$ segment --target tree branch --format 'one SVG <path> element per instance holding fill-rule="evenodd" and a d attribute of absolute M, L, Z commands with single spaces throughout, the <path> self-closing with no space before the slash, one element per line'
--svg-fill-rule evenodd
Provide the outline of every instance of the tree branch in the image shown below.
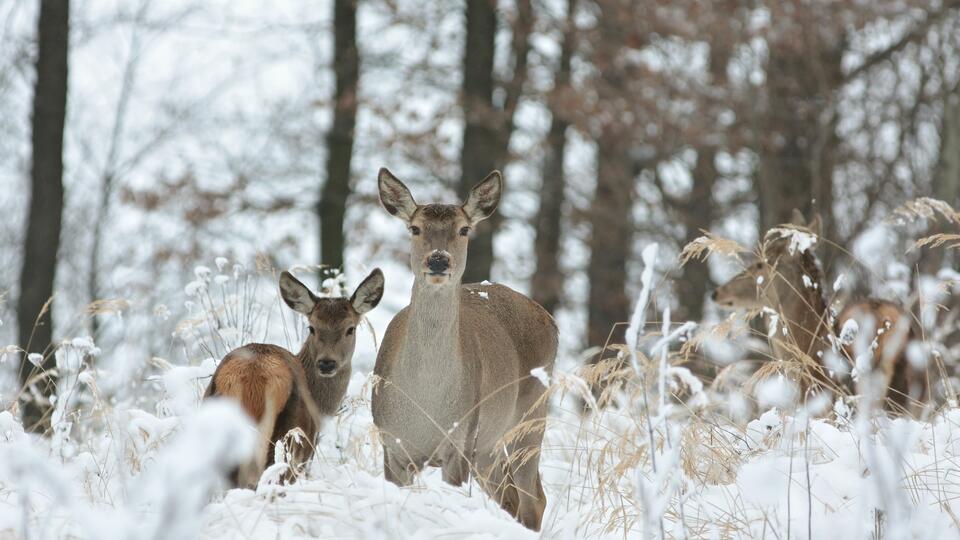
<path fill-rule="evenodd" d="M 877 52 L 870 56 L 861 64 L 844 76 L 843 84 L 848 83 L 873 67 L 889 59 L 895 54 L 923 36 L 931 27 L 944 19 L 952 9 L 960 8 L 960 0 L 953 0 L 945 3 L 941 9 L 929 15 L 925 20 L 921 22 L 912 30 L 908 32 L 899 40 L 887 48 Z"/>

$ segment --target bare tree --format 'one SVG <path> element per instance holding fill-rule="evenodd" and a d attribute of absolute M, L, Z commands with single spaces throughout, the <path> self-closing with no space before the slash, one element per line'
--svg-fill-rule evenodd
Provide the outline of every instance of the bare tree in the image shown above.
<path fill-rule="evenodd" d="M 106 225 L 109 220 L 115 183 L 121 167 L 120 157 L 127 114 L 134 88 L 141 55 L 141 32 L 140 25 L 146 14 L 150 4 L 149 0 L 143 0 L 138 8 L 132 26 L 129 48 L 124 66 L 120 90 L 116 106 L 105 160 L 100 176 L 101 185 L 99 197 L 99 207 L 95 219 L 89 259 L 88 292 L 90 301 L 94 302 L 102 298 L 100 279 L 100 268 L 103 238 Z M 99 315 L 94 312 L 90 320 L 92 336 L 97 336 L 99 328 Z"/>
<path fill-rule="evenodd" d="M 461 154 L 461 177 L 458 190 L 460 197 L 464 198 L 473 184 L 484 178 L 489 171 L 502 166 L 497 160 L 496 122 L 492 120 L 494 79 L 494 44 L 497 25 L 496 1 L 492 0 L 466 0 L 466 37 L 464 54 L 462 91 L 464 122 L 463 140 Z M 463 277 L 463 282 L 474 282 L 489 278 L 493 260 L 493 235 L 495 224 L 493 220 L 488 220 L 477 226 L 469 247 L 468 259 L 469 263 Z"/>
<path fill-rule="evenodd" d="M 960 77 L 949 88 L 945 88 L 943 94 L 942 115 L 940 119 L 940 145 L 937 163 L 935 167 L 931 192 L 933 197 L 944 201 L 956 208 L 960 207 Z M 923 250 L 920 259 L 921 268 L 924 272 L 933 274 L 949 263 L 952 255 L 951 250 L 935 248 Z M 948 232 L 942 223 L 935 222 L 927 234 L 934 234 Z"/>
<path fill-rule="evenodd" d="M 629 314 L 630 303 L 626 293 L 627 279 L 627 263 L 632 250 L 633 230 L 631 212 L 634 200 L 633 194 L 635 187 L 632 163 L 622 137 L 613 134 L 598 139 L 597 176 L 597 186 L 589 211 L 591 233 L 588 243 L 590 251 L 587 273 L 589 284 L 587 341 L 592 346 L 601 346 L 609 343 L 624 343 L 625 327 Z"/>
<path fill-rule="evenodd" d="M 566 132 L 570 124 L 563 111 L 567 106 L 571 80 L 571 61 L 575 47 L 576 30 L 574 20 L 578 0 L 568 0 L 566 17 L 561 45 L 561 54 L 554 78 L 554 87 L 549 100 L 551 123 L 546 142 L 546 151 L 542 165 L 542 184 L 540 192 L 540 203 L 535 220 L 535 243 L 534 248 L 537 264 L 531 283 L 532 298 L 553 314 L 560 305 L 564 281 L 564 274 L 561 268 L 559 255 L 566 180 L 564 169 L 567 139 Z"/>
<path fill-rule="evenodd" d="M 41 2 L 38 23 L 38 51 L 32 121 L 31 201 L 25 243 L 17 312 L 20 342 L 24 350 L 19 372 L 20 383 L 31 387 L 23 393 L 22 405 L 23 425 L 31 430 L 44 431 L 44 425 L 48 423 L 49 397 L 54 387 L 52 376 L 34 377 L 39 372 L 46 372 L 53 367 L 52 342 L 53 337 L 52 300 L 60 239 L 63 204 L 63 141 L 67 96 L 70 0 L 46 0 Z M 39 354 L 44 357 L 37 367 L 25 357 L 30 354 Z"/>
<path fill-rule="evenodd" d="M 343 269 L 344 236 L 343 228 L 346 204 L 351 190 L 351 166 L 358 101 L 359 57 L 356 39 L 356 0 L 335 0 L 334 5 L 334 73 L 336 80 L 333 123 L 327 137 L 326 179 L 322 189 L 317 209 L 320 225 L 321 263 L 329 269 Z"/>
<path fill-rule="evenodd" d="M 692 138 L 696 156 L 691 172 L 692 185 L 685 197 L 674 197 L 661 186 L 661 194 L 671 209 L 678 215 L 684 226 L 683 245 L 702 235 L 703 230 L 709 230 L 722 211 L 714 196 L 714 189 L 720 177 L 716 162 L 720 152 L 733 146 L 735 137 L 723 136 L 734 128 L 717 124 L 704 125 Z M 705 12 L 700 24 L 715 29 L 709 36 L 710 54 L 707 67 L 710 79 L 698 96 L 699 107 L 712 112 L 704 116 L 711 119 L 720 117 L 722 109 L 729 109 L 736 106 L 735 98 L 726 89 L 728 84 L 727 69 L 739 36 L 735 27 L 742 22 L 742 18 L 734 15 L 737 8 L 737 0 L 713 3 L 715 9 Z M 684 266 L 677 280 L 675 289 L 681 309 L 678 315 L 689 320 L 698 320 L 702 318 L 705 298 L 712 285 L 708 267 L 704 264 L 690 264 Z"/>
<path fill-rule="evenodd" d="M 844 81 L 841 62 L 845 48 L 845 29 L 839 22 L 831 23 L 833 9 L 825 5 L 802 2 L 790 2 L 773 6 L 775 16 L 787 21 L 767 35 L 769 54 L 762 131 L 756 134 L 759 154 L 759 167 L 757 181 L 761 214 L 761 228 L 765 230 L 790 220 L 792 210 L 796 208 L 807 214 L 811 213 L 814 200 L 826 219 L 826 235 L 832 237 L 833 170 L 837 140 L 836 131 L 837 115 L 832 106 L 831 95 Z M 815 33 L 809 28 L 819 28 Z"/>
<path fill-rule="evenodd" d="M 512 26 L 512 74 L 497 86 L 494 75 L 494 45 L 497 28 L 497 4 L 495 0 L 466 0 L 466 29 L 462 92 L 464 121 L 463 142 L 461 153 L 461 177 L 458 186 L 458 195 L 464 199 L 471 188 L 492 170 L 506 166 L 507 152 L 514 125 L 513 119 L 527 76 L 527 58 L 529 50 L 529 35 L 533 25 L 533 14 L 530 0 L 518 0 L 515 22 Z M 463 278 L 464 282 L 474 282 L 489 278 L 493 262 L 493 236 L 501 220 L 499 214 L 479 224 L 470 243 L 468 256 L 469 262 Z M 499 105 L 494 103 L 494 87 L 502 89 L 503 99 Z"/>
<path fill-rule="evenodd" d="M 602 346 L 608 343 L 624 343 L 624 326 L 629 314 L 629 300 L 627 296 L 627 266 L 632 250 L 634 226 L 632 215 L 637 170 L 645 166 L 636 164 L 630 132 L 641 119 L 633 116 L 634 121 L 624 120 L 624 107 L 629 107 L 621 97 L 630 91 L 632 76 L 628 68 L 617 64 L 634 31 L 630 22 L 632 9 L 628 2 L 614 1 L 596 3 L 599 13 L 597 26 L 594 30 L 592 58 L 599 75 L 593 82 L 602 103 L 600 109 L 590 113 L 606 120 L 595 134 L 597 149 L 597 173 L 595 193 L 587 214 L 590 227 L 589 245 L 590 255 L 587 267 L 587 276 L 589 284 L 587 341 L 589 346 Z"/>

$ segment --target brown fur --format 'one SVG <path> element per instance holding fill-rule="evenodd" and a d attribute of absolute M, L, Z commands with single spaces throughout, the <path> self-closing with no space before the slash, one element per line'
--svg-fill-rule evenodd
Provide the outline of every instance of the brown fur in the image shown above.
<path fill-rule="evenodd" d="M 925 371 L 916 369 L 906 358 L 906 350 L 909 342 L 917 336 L 910 315 L 898 305 L 884 300 L 868 299 L 847 305 L 836 318 L 834 333 L 839 334 L 847 320 L 852 319 L 857 321 L 861 332 L 871 332 L 870 338 L 876 339 L 877 346 L 871 358 L 871 366 L 874 372 L 880 375 L 883 387 L 887 389 L 884 405 L 893 412 L 919 414 L 928 398 L 928 383 Z M 855 347 L 851 344 L 843 344 L 843 353 L 852 362 L 856 356 Z"/>
<path fill-rule="evenodd" d="M 385 479 L 402 486 L 410 485 L 418 471 L 425 465 L 441 466 L 445 482 L 460 486 L 472 473 L 486 493 L 528 528 L 539 531 L 546 502 L 539 475 L 538 464 L 546 417 L 546 387 L 529 373 L 538 367 L 550 374 L 557 349 L 557 328 L 551 316 L 532 300 L 502 285 L 482 284 L 461 285 L 469 240 L 459 232 L 489 216 L 495 210 L 500 190 L 500 177 L 495 172 L 478 185 L 463 206 L 416 204 L 406 187 L 383 168 L 380 174 L 380 195 L 386 209 L 420 233 L 411 235 L 411 265 L 415 278 L 410 304 L 389 323 L 374 369 L 380 381 L 372 396 L 372 411 L 384 448 Z M 427 261 L 436 253 L 450 260 L 446 275 L 432 274 Z"/>
<path fill-rule="evenodd" d="M 767 309 L 776 313 L 780 324 L 786 324 L 786 336 L 778 329 L 769 339 L 774 358 L 803 360 L 820 388 L 841 391 L 849 391 L 849 381 L 832 381 L 823 362 L 826 355 L 832 348 L 831 341 L 846 320 L 854 316 L 865 319 L 867 315 L 885 326 L 907 328 L 908 336 L 893 340 L 894 333 L 886 332 L 878 337 L 878 346 L 874 355 L 873 368 L 880 368 L 885 385 L 892 390 L 891 400 L 886 403 L 902 411 L 908 396 L 917 396 L 921 401 L 926 399 L 926 377 L 913 372 L 906 359 L 905 352 L 909 336 L 909 316 L 901 307 L 889 302 L 870 299 L 846 306 L 832 326 L 830 313 L 824 299 L 822 274 L 814 254 L 809 250 L 791 254 L 788 240 L 772 229 L 766 233 L 761 247 L 759 260 L 718 288 L 713 297 L 720 306 L 731 309 Z M 819 218 L 806 225 L 797 220 L 786 228 L 794 227 L 819 234 Z M 846 346 L 844 352 L 849 360 L 853 360 L 853 352 Z M 808 278 L 813 287 L 807 285 L 804 276 Z M 803 355 L 798 359 L 797 350 Z"/>
<path fill-rule="evenodd" d="M 460 207 L 455 205 L 439 204 L 428 204 L 423 206 L 418 210 L 417 215 L 421 215 L 424 219 L 449 222 L 455 220 L 459 217 L 466 217 Z"/>
<path fill-rule="evenodd" d="M 290 480 L 301 466 L 312 457 L 314 439 L 325 417 L 335 415 L 346 392 L 351 373 L 351 362 L 355 345 L 355 329 L 364 313 L 376 306 L 383 294 L 383 275 L 377 268 L 363 281 L 351 298 L 318 298 L 288 273 L 281 274 L 280 285 L 282 297 L 291 307 L 307 316 L 311 331 L 297 355 L 275 345 L 249 344 L 228 353 L 218 366 L 205 394 L 205 398 L 221 396 L 237 400 L 256 423 L 260 434 L 260 443 L 251 462 L 241 467 L 232 478 L 234 486 L 254 487 L 264 470 L 274 463 L 273 447 L 293 429 L 302 431 L 301 443 L 288 445 L 292 458 L 286 479 Z M 336 366 L 333 372 L 322 371 L 332 363 Z"/>
<path fill-rule="evenodd" d="M 293 377 L 288 364 L 292 361 L 291 355 L 286 350 L 262 344 L 251 344 L 231 352 L 222 360 L 215 373 L 213 383 L 219 395 L 232 397 L 240 402 L 242 407 L 256 423 L 263 417 L 266 402 L 273 404 L 275 411 L 279 411 L 287 402 L 293 387 Z"/>

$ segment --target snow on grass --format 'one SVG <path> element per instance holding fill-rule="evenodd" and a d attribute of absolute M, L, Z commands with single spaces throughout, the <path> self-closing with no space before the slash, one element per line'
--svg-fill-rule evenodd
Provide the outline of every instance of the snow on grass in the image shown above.
<path fill-rule="evenodd" d="M 270 490 L 214 490 L 218 479 L 245 455 L 254 429 L 225 404 L 211 404 L 185 416 L 157 416 L 141 410 L 113 411 L 111 422 L 123 429 L 78 441 L 78 456 L 64 461 L 43 442 L 25 434 L 9 411 L 0 415 L 0 534 L 29 531 L 32 537 L 141 538 L 295 538 L 329 537 L 350 538 L 535 538 L 486 497 L 474 482 L 462 487 L 445 485 L 436 469 L 428 469 L 412 487 L 402 489 L 384 481 L 369 408 L 368 373 L 354 375 L 342 414 L 324 428 L 308 478 Z M 624 537 L 641 537 L 647 527 L 642 489 L 657 493 L 666 470 L 678 488 L 658 506 L 667 536 L 707 537 L 724 531 L 749 539 L 790 532 L 796 538 L 844 536 L 858 538 L 871 529 L 878 513 L 888 504 L 877 495 L 868 461 L 860 449 L 864 436 L 842 418 L 800 420 L 784 410 L 772 409 L 744 426 L 707 416 L 680 417 L 656 424 L 653 440 L 658 448 L 669 434 L 679 452 L 657 451 L 659 475 L 650 470 L 647 426 L 636 418 L 634 404 L 583 417 L 570 403 L 570 396 L 556 392 L 540 465 L 549 502 L 544 522 L 545 537 Z M 898 514 L 906 527 L 922 526 L 926 538 L 955 537 L 957 528 L 947 511 L 960 512 L 952 494 L 959 486 L 951 467 L 960 457 L 960 409 L 948 409 L 929 422 L 877 419 L 870 434 L 879 462 L 897 479 L 895 488 L 910 511 Z M 796 390 L 767 387 L 760 392 L 779 397 Z"/>
<path fill-rule="evenodd" d="M 372 336 L 364 336 L 341 412 L 324 426 L 306 476 L 289 486 L 277 482 L 282 466 L 266 471 L 257 490 L 223 490 L 221 481 L 253 448 L 255 429 L 231 403 L 213 402 L 200 406 L 200 397 L 217 360 L 208 351 L 226 345 L 219 331 L 228 325 L 296 349 L 300 329 L 275 301 L 271 287 L 261 287 L 272 307 L 247 298 L 223 299 L 242 311 L 211 304 L 190 316 L 201 322 L 189 327 L 186 363 L 154 358 L 145 380 L 111 381 L 111 371 L 90 366 L 88 358 L 110 356 L 87 338 L 67 341 L 56 357 L 66 376 L 55 438 L 44 439 L 25 433 L 12 411 L 0 411 L 0 537 L 67 538 L 536 538 L 490 500 L 473 480 L 459 488 L 443 483 L 439 469 L 427 468 L 410 488 L 400 488 L 383 480 L 381 451 L 370 411 L 371 371 L 376 353 Z M 864 538 L 880 525 L 893 535 L 913 531 L 925 538 L 956 538 L 958 533 L 960 479 L 954 472 L 960 456 L 960 409 L 951 405 L 925 421 L 883 418 L 861 419 L 845 401 L 817 403 L 809 412 L 792 405 L 800 391 L 792 381 L 776 376 L 758 384 L 754 394 L 766 409 L 736 422 L 720 411 L 748 414 L 744 393 L 721 394 L 705 387 L 686 367 L 675 364 L 670 348 L 686 342 L 695 324 L 670 325 L 669 311 L 662 313 L 663 328 L 644 328 L 646 301 L 642 297 L 631 324 L 634 370 L 612 405 L 598 412 L 585 374 L 577 368 L 530 372 L 551 391 L 551 410 L 539 465 L 548 502 L 542 526 L 545 538 L 726 538 Z M 399 285 L 383 301 L 384 313 L 373 312 L 373 330 L 378 336 L 409 293 Z M 655 247 L 644 250 L 644 285 L 653 287 Z M 253 329 L 242 320 L 244 311 L 260 312 L 274 327 Z M 100 387 L 135 388 L 129 392 L 108 392 Z M 203 309 L 220 313 L 222 328 Z M 565 359 L 557 365 L 579 365 L 577 359 Z M 594 413 L 582 414 L 581 401 Z M 233 281 L 212 287 L 233 288 Z"/>

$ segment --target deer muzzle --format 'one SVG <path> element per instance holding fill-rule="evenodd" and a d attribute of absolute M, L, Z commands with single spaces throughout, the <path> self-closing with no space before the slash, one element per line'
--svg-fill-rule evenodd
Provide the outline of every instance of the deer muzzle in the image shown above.
<path fill-rule="evenodd" d="M 450 255 L 448 252 L 440 250 L 434 250 L 426 259 L 425 263 L 430 275 L 434 276 L 449 275 L 450 259 Z"/>
<path fill-rule="evenodd" d="M 328 358 L 325 358 L 318 361 L 317 368 L 321 376 L 329 377 L 334 375 L 336 371 L 338 366 L 336 361 Z"/>

